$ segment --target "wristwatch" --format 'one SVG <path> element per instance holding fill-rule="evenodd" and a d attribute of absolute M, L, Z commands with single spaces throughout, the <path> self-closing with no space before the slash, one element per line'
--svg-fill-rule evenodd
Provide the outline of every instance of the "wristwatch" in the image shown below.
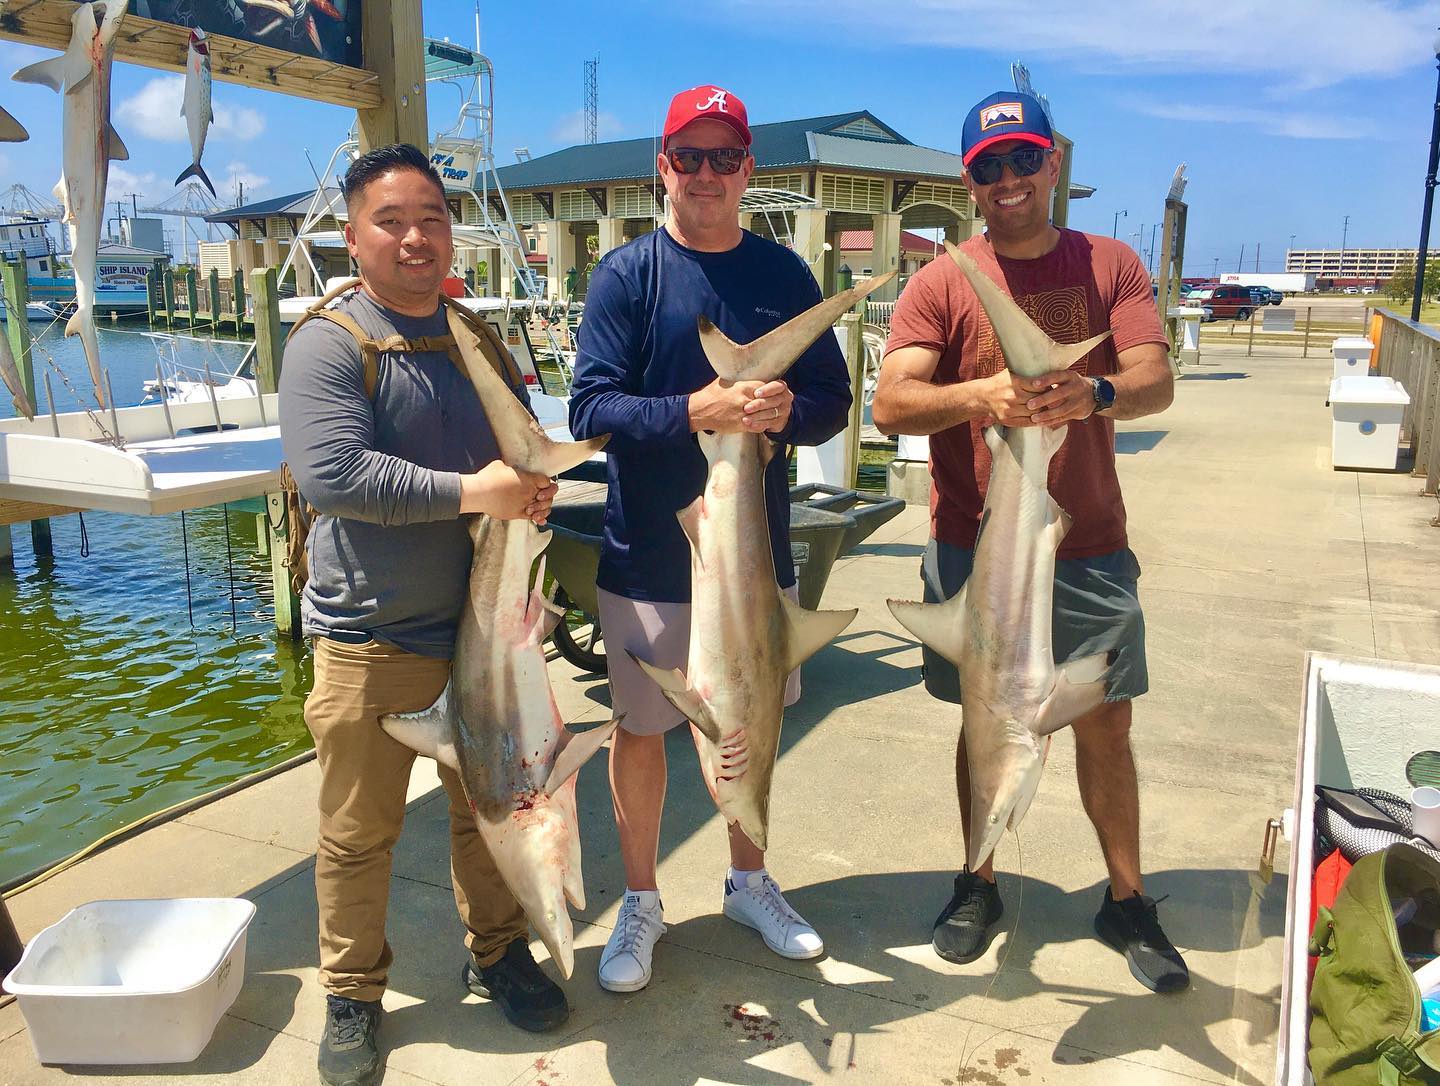
<path fill-rule="evenodd" d="M 1116 394 L 1113 384 L 1104 377 L 1090 377 L 1089 379 L 1092 385 L 1095 408 L 1097 412 L 1113 406 L 1116 398 Z"/>

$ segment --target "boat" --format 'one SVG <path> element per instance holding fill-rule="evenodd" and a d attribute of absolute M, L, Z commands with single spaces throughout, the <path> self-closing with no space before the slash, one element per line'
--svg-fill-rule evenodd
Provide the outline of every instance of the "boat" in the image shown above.
<path fill-rule="evenodd" d="M 26 316 L 28 321 L 49 323 L 56 320 L 64 315 L 64 307 L 58 303 L 43 301 L 29 301 L 26 306 Z M 0 298 L 0 320 L 7 320 L 7 313 L 4 300 Z"/>

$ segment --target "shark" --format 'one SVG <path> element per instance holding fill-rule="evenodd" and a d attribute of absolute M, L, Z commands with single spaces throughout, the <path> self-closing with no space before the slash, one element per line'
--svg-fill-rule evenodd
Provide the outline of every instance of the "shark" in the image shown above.
<path fill-rule="evenodd" d="M 544 580 L 543 552 L 551 537 L 527 519 L 503 520 L 475 515 L 468 526 L 474 552 L 448 685 L 434 704 L 423 712 L 385 716 L 381 727 L 400 742 L 454 770 L 461 778 L 479 830 L 502 876 L 565 978 L 573 973 L 573 927 L 565 901 L 582 910 L 585 904 L 574 774 L 611 737 L 618 719 L 577 734 L 567 729 L 558 712 L 547 675 L 544 643 L 561 612 L 541 591 Z M 543 431 L 486 358 L 472 327 L 448 310 L 463 367 L 477 391 L 506 465 L 552 476 L 589 458 L 607 442 L 608 435 L 576 443 L 555 443 Z M 506 350 L 502 343 L 490 342 L 489 350 Z"/>
<path fill-rule="evenodd" d="M 723 816 L 762 850 L 767 848 L 770 794 L 782 723 L 787 675 L 841 633 L 857 617 L 857 609 L 808 612 L 783 594 L 777 585 L 765 504 L 764 472 L 777 447 L 766 433 L 700 433 L 697 437 L 708 466 L 704 491 L 676 515 L 691 547 L 692 602 L 689 647 L 685 671 L 659 668 L 632 655 L 666 697 L 699 730 L 702 770 Z M 820 303 L 746 345 L 736 345 L 703 316 L 698 319 L 702 349 L 718 377 L 727 382 L 778 380 L 820 335 L 827 334 L 835 320 L 893 276 L 893 272 L 863 282 Z"/>
<path fill-rule="evenodd" d="M 983 434 L 993 460 L 971 574 L 960 591 L 947 602 L 932 604 L 888 599 L 889 609 L 903 627 L 959 669 L 962 689 L 962 732 L 969 764 L 971 800 L 968 866 L 975 871 L 992 853 L 1006 829 L 1018 827 L 1036 795 L 1051 735 L 1102 703 L 1106 692 L 1107 654 L 1100 653 L 1057 666 L 1052 653 L 1052 612 L 1056 553 L 1072 521 L 1048 493 L 1048 469 L 1066 437 L 1066 428 L 993 426 Z M 1069 368 L 1112 333 L 1106 332 L 1076 344 L 1057 344 L 964 252 L 947 242 L 946 249 L 974 290 L 994 330 L 1009 371 L 1023 377 L 1037 377 Z"/>

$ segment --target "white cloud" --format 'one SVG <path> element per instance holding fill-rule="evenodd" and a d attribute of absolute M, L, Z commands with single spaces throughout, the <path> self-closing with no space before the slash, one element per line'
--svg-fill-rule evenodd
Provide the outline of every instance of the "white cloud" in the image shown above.
<path fill-rule="evenodd" d="M 1017 0 L 1001 5 L 989 0 L 892 0 L 877 21 L 872 0 L 745 0 L 777 32 L 801 22 L 847 34 L 863 24 L 869 44 L 889 42 L 988 51 L 1029 59 L 1046 56 L 1105 66 L 1102 70 L 1141 69 L 1167 74 L 1256 73 L 1284 82 L 1286 91 L 1308 90 L 1363 77 L 1388 77 L 1404 69 L 1429 63 L 1435 23 L 1433 4 L 1416 0 L 1274 0 L 1261 6 L 1244 6 L 1200 13 L 1191 0 Z"/>
<path fill-rule="evenodd" d="M 134 95 L 120 102 L 115 109 L 122 133 L 132 129 L 147 138 L 164 141 L 183 142 L 188 139 L 186 120 L 180 113 L 185 81 L 183 76 L 165 76 L 151 79 Z M 265 131 L 265 117 L 256 110 L 246 107 L 229 107 L 216 101 L 213 105 L 215 117 L 211 130 L 212 137 L 242 141 L 254 140 Z"/>
<path fill-rule="evenodd" d="M 1166 103 L 1131 97 L 1124 101 L 1124 106 L 1137 113 L 1162 119 L 1196 123 L 1216 123 L 1245 125 L 1268 135 L 1301 139 L 1368 139 L 1385 138 L 1372 124 L 1327 113 L 1286 112 L 1278 109 L 1235 107 L 1228 103 L 1223 111 L 1211 112 L 1192 103 Z"/>
<path fill-rule="evenodd" d="M 577 110 L 562 116 L 550 132 L 550 138 L 555 142 L 566 145 L 578 144 L 585 139 L 584 111 Z M 597 114 L 597 137 L 602 141 L 618 136 L 624 129 L 616 115 L 602 111 Z"/>
<path fill-rule="evenodd" d="M 121 163 L 111 161 L 108 172 L 106 190 L 107 200 L 112 202 L 126 193 L 150 194 L 152 199 L 159 199 L 155 194 L 164 194 L 171 186 L 168 181 L 162 181 L 156 173 L 152 171 L 136 174 Z"/>

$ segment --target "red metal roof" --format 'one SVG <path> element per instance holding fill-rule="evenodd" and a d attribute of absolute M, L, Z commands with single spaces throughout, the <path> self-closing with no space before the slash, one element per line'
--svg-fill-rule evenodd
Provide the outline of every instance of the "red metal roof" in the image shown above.
<path fill-rule="evenodd" d="M 873 247 L 873 230 L 852 230 L 840 232 L 840 250 L 844 252 L 871 251 Z M 942 250 L 944 246 L 933 240 L 911 232 L 901 230 L 900 249 L 906 252 L 933 252 L 938 244 Z"/>

